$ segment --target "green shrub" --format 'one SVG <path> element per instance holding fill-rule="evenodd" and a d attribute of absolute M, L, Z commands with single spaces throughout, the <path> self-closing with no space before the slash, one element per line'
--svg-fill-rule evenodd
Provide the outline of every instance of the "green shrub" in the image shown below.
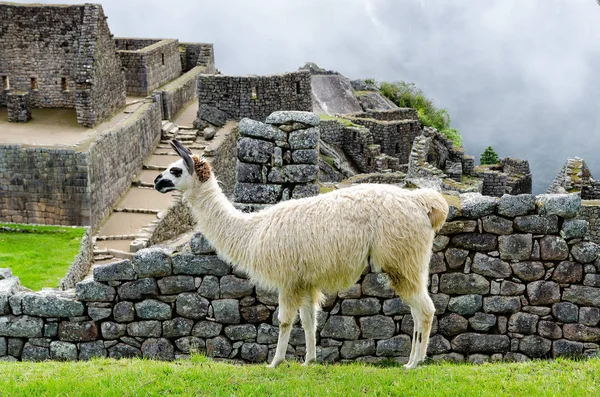
<path fill-rule="evenodd" d="M 448 111 L 444 109 L 439 109 L 434 105 L 433 101 L 425 96 L 424 92 L 413 83 L 399 81 L 394 83 L 384 82 L 379 84 L 380 93 L 400 107 L 405 107 L 417 109 L 420 122 L 425 126 L 436 128 L 441 133 L 447 137 L 457 146 L 462 146 L 462 137 L 459 131 L 451 127 L 451 119 Z"/>
<path fill-rule="evenodd" d="M 480 157 L 480 164 L 483 165 L 496 164 L 500 161 L 497 154 L 491 146 L 488 146 L 484 151 Z"/>

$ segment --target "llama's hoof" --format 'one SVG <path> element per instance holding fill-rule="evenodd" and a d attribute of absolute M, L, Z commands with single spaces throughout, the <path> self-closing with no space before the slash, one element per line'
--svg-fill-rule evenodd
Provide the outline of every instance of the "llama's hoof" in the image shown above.
<path fill-rule="evenodd" d="M 307 360 L 301 365 L 304 366 L 308 366 L 316 363 L 316 359 L 314 358 L 312 358 Z"/>
<path fill-rule="evenodd" d="M 418 363 L 414 362 L 412 363 L 408 363 L 403 366 L 406 369 L 413 369 L 417 367 Z"/>
<path fill-rule="evenodd" d="M 283 362 L 283 360 L 277 361 L 273 360 L 272 363 L 267 366 L 269 368 L 274 368 L 276 367 Z"/>

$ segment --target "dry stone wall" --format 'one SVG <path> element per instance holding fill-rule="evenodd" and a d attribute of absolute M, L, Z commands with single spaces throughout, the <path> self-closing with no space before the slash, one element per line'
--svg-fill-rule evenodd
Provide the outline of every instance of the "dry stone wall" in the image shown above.
<path fill-rule="evenodd" d="M 587 222 L 577 217 L 581 199 L 576 195 L 560 195 L 484 197 L 477 194 L 466 194 L 449 199 L 453 204 L 447 222 L 435 241 L 430 267 L 430 292 L 436 311 L 428 354 L 435 360 L 469 361 L 476 362 L 571 356 L 597 356 L 600 339 L 600 247 L 584 239 Z M 145 357 L 155 359 L 185 358 L 194 350 L 204 351 L 208 356 L 250 362 L 263 362 L 272 359 L 277 341 L 277 294 L 256 288 L 243 274 L 219 260 L 203 237 L 196 234 L 185 251 L 175 254 L 158 247 L 141 250 L 128 260 L 96 268 L 93 279 L 79 282 L 74 293 L 44 291 L 39 293 L 18 291 L 18 281 L 6 270 L 0 270 L 0 330 L 0 360 L 85 360 L 95 357 Z M 367 270 L 349 290 L 328 296 L 318 317 L 318 360 L 322 362 L 351 361 L 379 362 L 385 360 L 406 361 L 410 352 L 413 321 L 409 307 L 389 288 L 385 275 Z M 304 354 L 304 335 L 299 323 L 295 323 L 288 348 L 288 359 L 300 359 Z"/>
<path fill-rule="evenodd" d="M 312 111 L 311 86 L 310 74 L 306 72 L 296 72 L 270 76 L 245 76 L 203 75 L 199 77 L 198 84 L 199 118 L 214 124 L 212 119 L 206 117 L 212 108 L 219 112 L 225 113 L 225 118 L 238 119 L 246 117 L 256 120 L 264 121 L 267 116 L 276 111 L 281 110 Z"/>
<path fill-rule="evenodd" d="M 265 123 L 245 118 L 239 123 L 239 139 L 237 145 L 237 182 L 235 186 L 234 198 L 237 203 L 272 204 L 280 201 L 317 195 L 319 191 L 317 180 L 319 169 L 318 165 L 319 153 L 318 145 L 319 139 L 319 117 L 313 113 L 292 111 L 277 111 L 268 116 Z"/>
<path fill-rule="evenodd" d="M 29 92 L 32 108 L 55 107 L 76 109 L 79 124 L 89 128 L 108 118 L 125 105 L 125 93 L 122 78 L 120 62 L 115 52 L 115 47 L 101 6 L 92 4 L 67 6 L 61 5 L 22 5 L 6 3 L 0 5 L 0 75 L 7 89 L 0 90 L 0 106 L 6 106 L 8 92 Z"/>

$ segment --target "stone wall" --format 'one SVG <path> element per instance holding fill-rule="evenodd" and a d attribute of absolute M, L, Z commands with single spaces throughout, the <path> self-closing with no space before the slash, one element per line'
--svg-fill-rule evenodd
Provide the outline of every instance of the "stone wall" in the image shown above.
<path fill-rule="evenodd" d="M 30 93 L 32 107 L 37 108 L 47 107 L 76 108 L 79 124 L 90 127 L 110 117 L 125 104 L 125 92 L 121 90 L 122 78 L 120 62 L 115 53 L 115 49 L 101 6 L 92 4 L 67 6 L 61 5 L 21 5 L 5 3 L 0 5 L 0 61 L 0 76 L 7 81 L 10 89 L 0 91 L 0 106 L 6 106 L 6 93 L 13 91 L 25 91 Z"/>
<path fill-rule="evenodd" d="M 280 201 L 317 195 L 319 191 L 317 180 L 319 169 L 318 165 L 319 153 L 318 145 L 319 139 L 319 116 L 309 112 L 279 111 L 268 116 L 265 123 L 245 118 L 239 123 L 239 139 L 237 145 L 237 182 L 235 186 L 234 198 L 237 203 L 273 204 Z"/>
<path fill-rule="evenodd" d="M 200 76 L 198 82 L 198 92 L 199 110 L 204 106 L 215 108 L 227 114 L 229 118 L 238 119 L 246 117 L 256 120 L 264 121 L 267 116 L 273 112 L 280 110 L 312 111 L 311 86 L 310 74 L 306 72 L 294 72 L 284 74 L 268 76 L 243 76 L 205 75 Z M 198 115 L 202 118 L 202 114 Z"/>
<path fill-rule="evenodd" d="M 90 268 L 93 262 L 93 244 L 91 232 L 91 228 L 87 227 L 80 243 L 80 247 L 78 253 L 66 274 L 61 280 L 59 284 L 60 289 L 64 290 L 74 288 L 77 283 L 85 278 L 89 273 Z"/>
<path fill-rule="evenodd" d="M 160 111 L 158 103 L 146 103 L 126 120 L 101 134 L 85 153 L 70 149 L 44 148 L 28 148 L 17 145 L 0 145 L 0 221 L 26 223 L 64 225 L 88 225 L 94 228 L 101 222 L 121 196 L 129 187 L 134 173 L 141 169 L 143 160 L 150 154 L 160 138 Z"/>
<path fill-rule="evenodd" d="M 486 195 L 499 197 L 505 194 L 514 194 L 512 195 L 531 193 L 532 189 L 532 176 L 530 170 L 528 161 L 511 158 L 504 158 L 499 160 L 499 164 L 491 165 L 482 165 L 475 167 L 473 172 L 475 176 L 483 180 L 483 187 L 482 194 Z"/>
<path fill-rule="evenodd" d="M 413 142 L 415 138 L 421 134 L 420 122 L 416 120 L 381 121 L 373 119 L 350 118 L 353 123 L 363 126 L 369 129 L 373 137 L 373 143 L 379 145 L 382 153 L 399 159 L 400 164 L 407 164 L 408 162 Z"/>
<path fill-rule="evenodd" d="M 113 207 L 130 186 L 133 176 L 142 168 L 143 162 L 153 151 L 161 137 L 161 119 L 159 103 L 153 102 L 144 104 L 133 115 L 117 126 L 99 136 L 92 144 L 88 150 L 89 184 L 89 194 L 92 205 L 90 224 L 95 228 L 109 214 Z"/>
<path fill-rule="evenodd" d="M 115 40 L 120 48 L 130 46 L 135 49 L 118 51 L 122 63 L 125 70 L 125 78 L 127 94 L 135 96 L 145 96 L 151 93 L 155 89 L 165 84 L 181 75 L 182 70 L 178 40 L 168 39 L 159 40 L 155 39 L 141 39 L 119 38 Z M 150 44 L 138 49 L 142 44 Z"/>
<path fill-rule="evenodd" d="M 204 66 L 206 69 L 206 74 L 214 74 L 216 70 L 215 68 L 214 51 L 214 45 L 210 43 L 179 43 L 182 68 L 183 72 L 187 72 L 197 66 Z"/>
<path fill-rule="evenodd" d="M 66 149 L 28 148 L 17 145 L 0 145 L 0 221 L 6 222 L 63 225 L 89 225 L 91 204 L 89 194 L 88 158 L 86 154 Z"/>
<path fill-rule="evenodd" d="M 14 91 L 7 94 L 7 104 L 8 122 L 26 122 L 32 119 L 31 112 L 31 105 L 30 96 L 29 92 L 18 92 Z"/>
<path fill-rule="evenodd" d="M 417 110 L 412 108 L 396 108 L 398 109 L 382 110 L 370 110 L 363 112 L 347 114 L 346 116 L 354 118 L 367 118 L 382 121 L 412 120 L 419 121 Z"/>
<path fill-rule="evenodd" d="M 198 76 L 206 72 L 206 66 L 196 66 L 186 73 L 160 89 L 153 92 L 153 97 L 158 96 L 162 107 L 162 119 L 174 120 L 179 113 L 193 100 L 196 98 L 197 93 L 196 89 L 197 85 Z"/>
<path fill-rule="evenodd" d="M 484 197 L 477 194 L 466 194 L 453 199 L 448 221 L 435 240 L 430 268 L 430 293 L 436 308 L 428 355 L 435 360 L 482 362 L 492 360 L 520 360 L 569 356 L 596 356 L 600 340 L 600 247 L 584 240 L 586 221 L 576 218 L 581 204 L 578 195 L 560 195 Z M 192 350 L 205 351 L 208 356 L 261 363 L 272 358 L 277 340 L 277 295 L 252 286 L 244 275 L 218 259 L 201 235 L 195 235 L 186 251 L 176 254 L 161 248 L 144 249 L 134 255 L 133 263 L 127 260 L 94 269 L 94 279 L 81 282 L 76 286 L 76 297 L 63 292 L 18 292 L 18 280 L 5 271 L 0 273 L 0 326 L 0 355 L 2 360 L 84 360 L 94 357 L 144 357 L 158 359 L 186 358 Z M 386 360 L 407 361 L 410 350 L 413 322 L 409 307 L 388 287 L 386 275 L 366 270 L 356 284 L 346 291 L 328 296 L 318 317 L 318 361 L 325 362 L 354 360 L 372 362 Z M 299 359 L 304 355 L 304 333 L 296 322 L 291 335 L 288 358 Z"/>

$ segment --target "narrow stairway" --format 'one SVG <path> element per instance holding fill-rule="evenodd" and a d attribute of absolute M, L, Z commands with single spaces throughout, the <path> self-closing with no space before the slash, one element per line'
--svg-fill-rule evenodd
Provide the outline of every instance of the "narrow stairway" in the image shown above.
<path fill-rule="evenodd" d="M 130 188 L 100 228 L 94 238 L 94 263 L 91 268 L 123 258 L 131 258 L 136 251 L 145 247 L 156 225 L 179 194 L 177 191 L 164 194 L 154 191 L 153 182 L 159 172 L 166 170 L 167 166 L 179 158 L 170 147 L 169 142 L 172 138 L 177 138 L 196 153 L 202 154 L 207 144 L 202 135 L 198 130 L 187 127 L 180 127 L 167 120 L 163 120 L 161 140 L 154 151 L 144 162 L 143 168 L 133 180 Z"/>

